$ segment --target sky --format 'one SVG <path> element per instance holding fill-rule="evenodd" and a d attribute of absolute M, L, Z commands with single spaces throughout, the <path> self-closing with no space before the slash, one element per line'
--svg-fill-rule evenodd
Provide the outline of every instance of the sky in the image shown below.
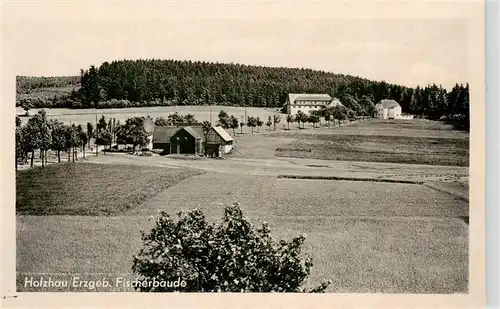
<path fill-rule="evenodd" d="M 241 15 L 246 11 L 238 9 L 238 14 L 221 14 L 214 15 L 189 12 L 178 8 L 179 15 L 166 10 L 166 14 L 139 11 L 132 17 L 125 14 L 107 14 L 91 5 L 78 7 L 74 5 L 61 13 L 28 14 L 19 7 L 13 7 L 12 21 L 7 20 L 3 30 L 3 36 L 12 40 L 5 55 L 10 55 L 12 68 L 16 75 L 44 76 L 63 75 L 79 75 L 80 69 L 114 60 L 147 58 L 240 63 L 256 65 L 311 68 L 330 72 L 355 75 L 375 80 L 383 80 L 412 87 L 435 83 L 449 88 L 455 84 L 468 82 L 468 49 L 467 20 L 453 16 L 436 18 L 436 16 L 402 16 L 396 12 L 388 18 L 374 13 L 351 17 L 338 13 L 342 7 L 327 7 L 338 14 L 318 14 L 322 7 L 317 7 L 316 14 L 301 14 L 298 10 L 288 9 L 282 14 Z M 280 7 L 274 7 L 277 13 Z"/>

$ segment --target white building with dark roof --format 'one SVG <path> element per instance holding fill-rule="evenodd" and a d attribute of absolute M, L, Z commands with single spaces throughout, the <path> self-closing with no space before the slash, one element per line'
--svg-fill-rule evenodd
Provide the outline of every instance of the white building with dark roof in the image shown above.
<path fill-rule="evenodd" d="M 289 94 L 287 98 L 286 104 L 286 110 L 287 114 L 296 115 L 300 111 L 306 114 L 310 114 L 313 110 L 319 110 L 329 105 L 332 101 L 332 97 L 327 94 Z"/>

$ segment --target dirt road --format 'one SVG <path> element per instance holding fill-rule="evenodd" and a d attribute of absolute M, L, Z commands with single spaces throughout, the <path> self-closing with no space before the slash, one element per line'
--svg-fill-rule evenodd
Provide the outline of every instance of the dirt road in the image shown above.
<path fill-rule="evenodd" d="M 230 158 L 218 159 L 201 158 L 197 159 L 183 159 L 157 156 L 147 157 L 122 154 L 109 154 L 89 158 L 87 162 L 98 163 L 113 163 L 168 167 L 172 168 L 181 167 L 195 168 L 214 172 L 235 174 L 272 176 L 287 175 L 334 177 L 369 178 L 396 180 L 405 180 L 449 184 L 443 189 L 454 188 L 454 192 L 458 190 L 462 192 L 464 196 L 468 196 L 468 181 L 469 171 L 467 167 L 383 163 L 302 159 L 285 158 L 265 159 Z"/>

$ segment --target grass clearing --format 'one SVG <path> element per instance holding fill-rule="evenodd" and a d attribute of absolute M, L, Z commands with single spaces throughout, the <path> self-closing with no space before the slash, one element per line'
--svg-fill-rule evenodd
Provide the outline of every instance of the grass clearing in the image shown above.
<path fill-rule="evenodd" d="M 173 215 L 182 209 L 201 208 L 209 221 L 221 220 L 223 210 L 219 203 L 229 204 L 235 200 L 239 201 L 245 214 L 255 226 L 268 221 L 275 239 L 290 239 L 300 233 L 306 233 L 305 253 L 312 254 L 314 265 L 307 285 L 315 285 L 324 280 L 331 279 L 333 283 L 327 292 L 432 293 L 467 293 L 468 275 L 468 226 L 459 218 L 468 214 L 468 206 L 466 202 L 424 186 L 408 184 L 280 179 L 263 176 L 205 173 L 181 181 L 147 200 L 144 204 L 116 217 L 64 216 L 17 216 L 17 253 L 18 287 L 24 291 L 23 278 L 32 273 L 67 273 L 89 279 L 114 278 L 119 275 L 134 278 L 131 269 L 133 256 L 141 247 L 140 230 L 149 231 L 154 223 L 153 219 L 158 212 L 164 210 Z M 115 287 L 114 291 L 123 291 L 122 287 Z"/>
<path fill-rule="evenodd" d="M 312 254 L 314 266 L 306 284 L 311 287 L 327 279 L 334 281 L 327 292 L 406 293 L 446 293 L 467 292 L 468 272 L 468 244 L 467 229 L 461 221 L 440 219 L 412 220 L 400 219 L 382 220 L 370 218 L 314 217 L 264 217 L 249 216 L 256 225 L 264 220 L 268 222 L 276 239 L 290 239 L 300 233 L 306 233 L 305 254 Z M 25 277 L 47 277 L 68 279 L 68 275 L 77 276 L 85 280 L 106 278 L 112 281 L 117 277 L 136 278 L 131 272 L 133 257 L 141 249 L 140 230 L 149 231 L 153 222 L 146 217 L 136 216 L 132 217 L 24 216 L 17 219 L 17 281 L 18 291 L 40 291 L 40 289 L 24 287 Z M 112 289 L 101 289 L 101 291 L 134 291 L 115 285 Z M 213 214 L 219 220 L 222 215 L 222 209 Z M 81 288 L 70 291 L 85 292 L 89 289 Z"/>
<path fill-rule="evenodd" d="M 410 217 L 439 217 L 458 218 L 469 214 L 468 203 L 447 193 L 437 191 L 424 185 L 375 182 L 357 182 L 341 180 L 337 181 L 281 179 L 265 176 L 223 174 L 207 172 L 178 183 L 175 187 L 169 188 L 151 198 L 141 206 L 126 213 L 128 215 L 149 215 L 159 213 L 162 209 L 174 214 L 181 209 L 201 208 L 208 217 L 214 215 L 219 218 L 221 210 L 219 203 L 229 204 L 235 201 L 240 202 L 246 214 L 262 218 L 271 216 L 288 217 Z"/>
<path fill-rule="evenodd" d="M 38 167 L 16 172 L 16 213 L 23 215 L 70 215 L 107 216 L 116 215 L 135 207 L 157 193 L 185 178 L 201 173 L 201 171 L 186 169 L 174 169 L 136 166 L 130 165 L 114 165 L 79 163 L 62 163 L 50 165 L 44 168 Z"/>
<path fill-rule="evenodd" d="M 372 119 L 368 119 L 363 121 L 350 124 L 346 126 L 338 127 L 334 129 L 329 129 L 313 130 L 311 131 L 320 132 L 325 131 L 331 134 L 358 135 L 372 135 L 395 136 L 420 137 L 449 138 L 454 138 L 465 139 L 469 138 L 469 133 L 464 131 L 454 130 L 453 126 L 439 121 L 435 121 L 424 119 L 400 120 L 388 119 L 390 120 Z"/>
<path fill-rule="evenodd" d="M 301 158 L 327 160 L 356 161 L 398 163 L 456 166 L 469 166 L 469 133 L 460 131 L 452 130 L 450 126 L 440 122 L 421 119 L 407 120 L 386 120 L 370 119 L 340 127 L 299 130 L 290 130 L 251 135 L 240 135 L 236 137 L 233 157 L 267 159 L 278 157 Z"/>
<path fill-rule="evenodd" d="M 360 161 L 438 165 L 469 166 L 469 141 L 464 139 L 431 138 L 425 137 L 390 136 L 366 135 L 345 135 L 317 134 L 313 136 L 304 136 L 291 142 L 283 151 L 276 151 L 276 156 L 328 160 Z M 296 150 L 311 150 L 309 151 L 294 151 Z"/>

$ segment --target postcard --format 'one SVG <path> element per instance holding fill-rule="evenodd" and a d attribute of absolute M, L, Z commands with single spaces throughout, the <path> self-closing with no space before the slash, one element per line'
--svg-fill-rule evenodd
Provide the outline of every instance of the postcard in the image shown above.
<path fill-rule="evenodd" d="M 146 2 L 8 2 L 2 8 L 2 207 L 2 303 L 5 308 L 62 306 L 67 307 L 206 307 L 217 308 L 252 307 L 425 307 L 476 308 L 485 307 L 485 108 L 484 5 L 483 1 L 454 2 L 400 1 Z"/>

